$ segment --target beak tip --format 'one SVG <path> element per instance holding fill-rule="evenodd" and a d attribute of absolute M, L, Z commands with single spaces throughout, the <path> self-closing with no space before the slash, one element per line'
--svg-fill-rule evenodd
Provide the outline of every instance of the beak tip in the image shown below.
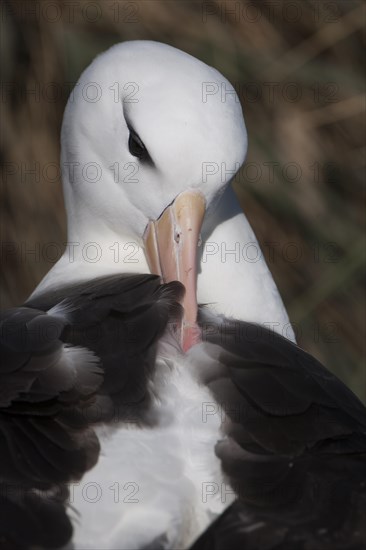
<path fill-rule="evenodd" d="M 185 353 L 191 349 L 195 345 L 201 342 L 202 338 L 201 330 L 196 323 L 195 325 L 184 325 L 182 331 L 182 348 Z"/>

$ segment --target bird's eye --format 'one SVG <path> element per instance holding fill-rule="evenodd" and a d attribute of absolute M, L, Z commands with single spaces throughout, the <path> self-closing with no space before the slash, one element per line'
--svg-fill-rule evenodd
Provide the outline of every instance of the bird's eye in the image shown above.
<path fill-rule="evenodd" d="M 130 131 L 129 139 L 128 143 L 129 151 L 132 155 L 142 160 L 148 157 L 148 153 L 143 143 L 139 137 L 132 131 Z"/>

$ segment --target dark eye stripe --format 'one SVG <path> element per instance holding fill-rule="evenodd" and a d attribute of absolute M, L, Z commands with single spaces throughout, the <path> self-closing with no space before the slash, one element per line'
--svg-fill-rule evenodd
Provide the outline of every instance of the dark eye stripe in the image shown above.
<path fill-rule="evenodd" d="M 143 162 L 148 164 L 155 165 L 154 164 L 144 144 L 141 139 L 128 122 L 127 125 L 130 133 L 128 143 L 129 150 L 131 154 Z"/>
<path fill-rule="evenodd" d="M 135 134 L 130 131 L 129 139 L 128 144 L 130 153 L 134 156 L 141 159 L 146 155 L 147 151 L 144 145 L 139 137 Z"/>

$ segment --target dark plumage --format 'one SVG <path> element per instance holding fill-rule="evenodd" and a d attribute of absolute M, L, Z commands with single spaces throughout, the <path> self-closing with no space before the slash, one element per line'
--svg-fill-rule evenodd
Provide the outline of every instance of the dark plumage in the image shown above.
<path fill-rule="evenodd" d="M 72 533 L 71 524 L 65 512 L 68 494 L 67 483 L 77 480 L 97 462 L 99 453 L 99 442 L 92 427 L 98 422 L 129 421 L 131 413 L 135 421 L 143 422 L 144 402 L 148 403 L 147 382 L 154 369 L 157 342 L 169 321 L 174 322 L 180 314 L 180 307 L 177 302 L 183 290 L 179 282 L 161 286 L 159 277 L 134 275 L 106 277 L 49 291 L 30 300 L 22 307 L 1 313 L 0 422 L 1 466 L 0 473 L 0 540 L 2 545 L 17 548 L 33 546 L 59 547 L 68 541 Z"/>
<path fill-rule="evenodd" d="M 134 275 L 106 277 L 49 291 L 30 300 L 22 307 L 6 311 L 1 315 L 0 428 L 1 454 L 0 535 L 4 548 L 59 547 L 69 540 L 73 531 L 66 511 L 68 492 L 67 484 L 80 478 L 98 460 L 99 444 L 93 428 L 97 423 L 117 421 L 150 424 L 148 380 L 153 376 L 157 343 L 170 323 L 176 323 L 181 313 L 182 286 L 177 282 L 162 286 L 157 276 Z M 221 410 L 226 437 L 217 443 L 215 450 L 230 485 L 239 497 L 194 544 L 192 550 L 219 549 L 361 549 L 365 535 L 366 483 L 366 409 L 351 392 L 316 360 L 290 341 L 261 326 L 210 316 L 201 307 L 200 320 L 206 347 L 199 369 L 200 380 L 208 386 Z"/>
<path fill-rule="evenodd" d="M 238 499 L 194 544 L 190 550 L 238 548 L 253 549 L 309 550 L 362 549 L 366 540 L 366 409 L 355 395 L 313 357 L 288 340 L 262 326 L 225 319 L 210 319 L 201 311 L 201 319 L 206 341 L 219 347 L 208 347 L 208 353 L 215 363 L 215 369 L 203 369 L 203 379 L 224 411 L 226 420 L 223 424 L 227 437 L 216 445 L 216 450 L 229 483 L 237 493 Z"/>

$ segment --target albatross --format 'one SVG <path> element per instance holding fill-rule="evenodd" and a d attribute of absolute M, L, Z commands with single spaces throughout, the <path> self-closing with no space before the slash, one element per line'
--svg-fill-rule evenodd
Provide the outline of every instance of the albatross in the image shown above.
<path fill-rule="evenodd" d="M 232 252 L 249 244 L 260 251 L 258 242 L 229 185 L 246 156 L 247 136 L 240 103 L 232 85 L 215 69 L 173 47 L 150 41 L 120 43 L 96 58 L 81 76 L 67 103 L 62 127 L 61 166 L 68 225 L 68 243 L 64 254 L 23 305 L 1 313 L 0 422 L 0 541 L 3 549 L 117 549 L 359 549 L 365 540 L 366 489 L 365 484 L 366 420 L 365 407 L 349 389 L 314 358 L 298 347 L 281 298 L 261 253 L 253 262 Z"/>

